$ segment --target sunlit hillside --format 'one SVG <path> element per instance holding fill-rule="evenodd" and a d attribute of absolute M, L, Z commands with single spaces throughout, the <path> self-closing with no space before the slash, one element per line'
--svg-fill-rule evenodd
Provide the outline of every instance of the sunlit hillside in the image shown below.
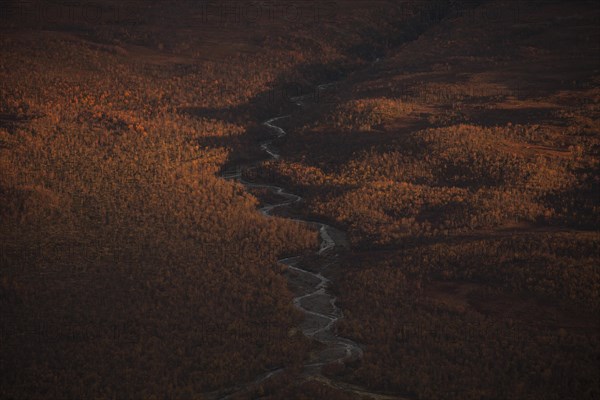
<path fill-rule="evenodd" d="M 599 214 L 600 10 L 594 2 L 530 1 L 290 1 L 261 2 L 150 1 L 77 3 L 8 0 L 0 4 L 0 311 L 0 398 L 13 399 L 511 399 L 593 399 L 600 396 L 600 324 Z"/>

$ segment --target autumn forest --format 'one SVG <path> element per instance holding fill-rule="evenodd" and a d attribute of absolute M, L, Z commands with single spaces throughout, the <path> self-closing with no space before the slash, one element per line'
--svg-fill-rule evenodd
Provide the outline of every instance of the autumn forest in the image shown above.
<path fill-rule="evenodd" d="M 600 7 L 593 1 L 527 0 L 226 1 L 150 0 L 77 2 L 5 0 L 0 7 L 0 399 L 263 399 L 267 400 L 452 399 L 599 399 L 600 393 Z"/>

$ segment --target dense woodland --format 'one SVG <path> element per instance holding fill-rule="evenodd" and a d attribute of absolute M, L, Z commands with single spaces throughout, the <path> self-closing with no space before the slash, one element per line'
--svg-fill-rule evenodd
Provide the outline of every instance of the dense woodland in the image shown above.
<path fill-rule="evenodd" d="M 237 183 L 219 177 L 227 166 L 258 155 L 254 126 L 263 116 L 289 105 L 263 95 L 289 82 L 301 82 L 365 63 L 356 53 L 371 34 L 384 35 L 398 30 L 390 23 L 375 26 L 368 16 L 382 11 L 353 9 L 337 18 L 316 19 L 307 13 L 293 21 L 298 31 L 289 30 L 288 21 L 271 18 L 254 26 L 214 13 L 202 14 L 204 9 L 189 2 L 150 2 L 122 5 L 101 2 L 98 18 L 82 17 L 77 6 L 67 14 L 56 2 L 8 2 L 2 23 L 0 70 L 2 93 L 0 100 L 1 291 L 2 325 L 1 397 L 9 398 L 189 398 L 251 380 L 266 370 L 300 365 L 312 345 L 294 330 L 302 316 L 294 307 L 276 258 L 299 254 L 317 247 L 317 231 L 281 218 L 265 219 L 256 209 L 258 200 Z"/>
<path fill-rule="evenodd" d="M 1 14 L 0 56 L 0 312 L 0 398 L 203 398 L 284 366 L 285 372 L 236 394 L 233 398 L 300 399 L 358 399 L 344 382 L 416 399 L 595 398 L 600 394 L 599 349 L 600 273 L 598 266 L 599 89 L 597 39 L 598 8 L 588 3 L 532 2 L 517 9 L 504 2 L 338 2 L 327 12 L 308 2 L 296 16 L 251 21 L 196 8 L 192 3 L 151 1 L 123 6 L 104 0 L 102 18 L 44 17 L 35 6 L 63 7 L 55 2 L 7 2 L 10 12 Z M 355 363 L 327 365 L 320 380 L 302 380 L 302 365 L 316 345 L 295 330 L 302 320 L 277 259 L 318 249 L 317 231 L 282 217 L 265 218 L 256 207 L 273 199 L 221 177 L 221 172 L 262 157 L 256 142 L 268 135 L 259 122 L 282 112 L 293 115 L 285 122 L 289 135 L 277 143 L 283 159 L 265 162 L 246 177 L 280 184 L 305 197 L 292 213 L 326 221 L 347 232 L 352 248 L 331 275 L 344 317 L 337 331 L 363 345 L 365 358 Z M 301 114 L 290 100 L 290 93 L 313 93 L 318 84 L 333 80 L 338 84 L 310 100 Z"/>
<path fill-rule="evenodd" d="M 460 243 L 421 246 L 398 253 L 388 253 L 374 264 L 372 254 L 361 254 L 346 262 L 350 269 L 340 278 L 341 303 L 347 315 L 338 327 L 343 334 L 365 344 L 365 358 L 361 364 L 331 370 L 332 376 L 341 375 L 350 381 L 410 394 L 420 398 L 520 398 L 591 399 L 598 395 L 597 358 L 599 352 L 597 320 L 593 317 L 598 311 L 597 235 L 543 234 L 529 234 L 492 240 L 464 240 Z"/>
<path fill-rule="evenodd" d="M 282 161 L 264 163 L 261 170 L 253 173 L 256 179 L 276 181 L 305 195 L 305 204 L 294 212 L 315 219 L 322 219 L 347 231 L 353 248 L 335 275 L 336 289 L 345 317 L 338 325 L 339 334 L 364 344 L 365 356 L 361 363 L 329 366 L 328 376 L 413 398 L 467 399 L 494 398 L 593 399 L 600 393 L 598 376 L 600 289 L 598 218 L 599 214 L 599 130 L 598 51 L 587 38 L 597 38 L 598 11 L 581 2 L 572 9 L 561 3 L 521 5 L 518 18 L 454 20 L 447 20 L 374 65 L 331 88 L 326 103 L 310 105 L 305 115 L 295 115 L 285 124 L 292 133 L 281 143 Z M 479 6 L 481 15 L 500 15 L 500 2 Z M 557 18 L 557 14 L 573 16 L 571 20 Z"/>
<path fill-rule="evenodd" d="M 316 245 L 316 233 L 280 219 L 265 220 L 255 210 L 258 201 L 237 185 L 217 176 L 230 151 L 224 147 L 205 147 L 199 142 L 203 135 L 240 135 L 240 126 L 178 115 L 167 109 L 173 102 L 158 100 L 178 78 L 157 81 L 132 67 L 109 73 L 118 60 L 74 46 L 72 50 L 81 86 L 73 84 L 74 75 L 63 72 L 63 57 L 70 45 L 58 41 L 45 46 L 40 64 L 29 70 L 18 65 L 28 61 L 23 42 L 5 42 L 12 57 L 3 60 L 5 79 L 11 82 L 11 90 L 3 100 L 2 163 L 2 382 L 2 397 L 14 398 L 153 397 L 187 397 L 243 379 L 248 380 L 267 368 L 301 362 L 308 345 L 302 337 L 290 337 L 287 332 L 301 317 L 290 307 L 291 297 L 275 263 L 278 255 L 299 253 Z"/>

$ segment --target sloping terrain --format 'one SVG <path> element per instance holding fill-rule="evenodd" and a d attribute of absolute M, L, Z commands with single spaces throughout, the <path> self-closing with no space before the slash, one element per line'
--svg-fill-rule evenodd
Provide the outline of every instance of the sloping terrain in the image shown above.
<path fill-rule="evenodd" d="M 257 175 L 306 194 L 304 206 L 295 212 L 324 221 L 347 231 L 353 249 L 334 277 L 345 319 L 339 322 L 339 333 L 365 345 L 363 360 L 352 365 L 331 367 L 330 377 L 419 398 L 593 398 L 599 394 L 598 367 L 600 270 L 598 266 L 598 131 L 600 53 L 597 45 L 599 9 L 590 3 L 534 2 L 521 3 L 494 1 L 446 19 L 410 43 L 390 52 L 385 58 L 339 82 L 307 112 L 295 115 L 288 123 L 291 134 L 281 146 L 282 161 L 266 163 Z"/>
<path fill-rule="evenodd" d="M 405 34 L 393 21 L 406 10 L 387 1 L 377 7 L 364 3 L 333 4 L 334 8 L 312 4 L 234 4 L 233 12 L 214 3 L 161 1 L 75 3 L 4 1 L 1 6 L 0 67 L 0 130 L 1 266 L 1 396 L 8 398 L 187 398 L 252 380 L 273 368 L 300 366 L 312 345 L 294 330 L 302 321 L 302 314 L 293 308 L 292 295 L 276 261 L 279 257 L 302 253 L 318 245 L 316 230 L 277 218 L 266 220 L 256 209 L 257 199 L 245 192 L 242 185 L 219 178 L 224 165 L 257 156 L 255 125 L 265 116 L 287 106 L 274 94 L 289 86 L 307 88 L 319 78 L 363 66 L 372 55 L 365 51 L 376 38 Z M 261 18 L 250 17 L 256 6 L 263 9 Z"/>
<path fill-rule="evenodd" d="M 0 259 L 1 265 L 0 396 L 4 398 L 220 398 L 244 399 L 469 398 L 596 398 L 600 392 L 598 376 L 600 283 L 598 264 L 598 207 L 599 8 L 592 2 L 433 1 L 243 2 L 146 1 L 122 2 L 104 0 L 90 4 L 11 0 L 2 3 L 0 46 Z M 327 349 L 301 334 L 309 321 L 293 302 L 302 290 L 279 259 L 303 254 L 302 269 L 318 269 L 319 234 L 314 227 L 289 220 L 289 216 L 326 222 L 347 233 L 350 249 L 333 253 L 337 260 L 319 273 L 328 284 L 325 301 L 335 300 L 336 323 L 329 334 L 348 339 L 361 348 L 363 357 L 336 358 L 314 375 L 305 367 Z M 302 201 L 273 210 L 274 218 L 265 218 L 258 207 L 281 203 L 281 195 L 222 178 L 222 172 L 234 169 L 248 180 L 276 184 L 302 196 Z M 270 160 L 258 143 L 272 134 L 260 124 L 268 118 L 291 114 L 278 123 L 288 134 L 272 143 Z M 259 169 L 244 168 L 263 159 Z"/>

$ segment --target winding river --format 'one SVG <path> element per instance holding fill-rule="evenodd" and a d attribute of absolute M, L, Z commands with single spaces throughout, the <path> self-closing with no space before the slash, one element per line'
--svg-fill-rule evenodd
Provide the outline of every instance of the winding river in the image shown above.
<path fill-rule="evenodd" d="M 299 267 L 300 256 L 282 259 L 277 262 L 286 265 L 289 273 L 288 278 L 294 286 L 301 287 L 300 293 L 293 300 L 295 306 L 305 314 L 305 319 L 301 327 L 303 334 L 308 337 L 318 341 L 325 345 L 318 355 L 309 363 L 305 367 L 313 373 L 318 374 L 321 366 L 334 362 L 341 362 L 362 357 L 363 352 L 360 346 L 351 340 L 337 336 L 333 330 L 335 322 L 344 316 L 341 310 L 336 304 L 336 297 L 329 292 L 330 280 L 323 275 L 325 271 L 335 259 L 339 250 L 348 247 L 343 233 L 326 224 L 295 219 L 297 221 L 312 225 L 318 228 L 321 240 L 320 248 L 316 255 L 317 273 Z M 302 200 L 300 196 L 290 193 L 278 186 L 256 184 L 245 181 L 240 178 L 241 182 L 247 186 L 267 189 L 287 200 L 273 205 L 264 206 L 259 210 L 266 216 L 271 216 L 275 209 L 288 206 Z M 280 138 L 286 135 L 285 131 L 274 123 L 290 116 L 283 116 L 270 119 L 262 124 L 276 133 L 276 138 Z M 261 142 L 260 147 L 274 159 L 280 159 L 279 155 L 272 146 L 273 139 Z"/>
<path fill-rule="evenodd" d="M 357 343 L 337 335 L 334 329 L 335 322 L 343 317 L 343 312 L 336 304 L 336 297 L 329 291 L 331 282 L 324 274 L 337 260 L 339 253 L 349 247 L 344 233 L 326 224 L 298 219 L 293 220 L 313 226 L 318 229 L 321 240 L 320 248 L 316 253 L 310 271 L 301 266 L 302 256 L 288 257 L 277 261 L 287 267 L 287 279 L 295 289 L 294 306 L 303 312 L 305 317 L 300 329 L 304 335 L 319 342 L 323 345 L 316 354 L 312 354 L 304 366 L 304 375 L 306 379 L 316 380 L 326 385 L 376 399 L 398 399 L 398 397 L 372 392 L 355 385 L 335 381 L 322 375 L 321 368 L 329 363 L 352 361 L 363 357 L 363 350 Z M 255 167 L 246 166 L 233 173 L 223 173 L 224 178 L 237 180 L 249 188 L 259 188 L 266 189 L 284 199 L 280 203 L 265 205 L 259 211 L 267 217 L 272 217 L 274 210 L 291 205 L 302 200 L 301 196 L 291 193 L 278 186 L 248 182 L 243 179 L 243 172 Z M 274 133 L 273 138 L 260 143 L 260 148 L 275 160 L 280 160 L 280 155 L 273 146 L 273 142 L 287 134 L 276 122 L 290 117 L 290 114 L 271 118 L 262 124 Z M 225 400 L 249 387 L 259 384 L 282 372 L 283 367 L 261 375 L 251 382 L 211 393 L 208 397 Z M 303 107 L 305 100 L 309 95 L 292 98 L 297 106 Z M 326 84 L 318 87 L 320 91 L 333 84 Z"/>

